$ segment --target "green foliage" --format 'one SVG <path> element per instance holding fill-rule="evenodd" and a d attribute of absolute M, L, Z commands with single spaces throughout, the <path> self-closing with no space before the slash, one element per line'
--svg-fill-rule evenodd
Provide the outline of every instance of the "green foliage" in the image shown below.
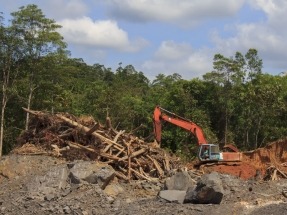
<path fill-rule="evenodd" d="M 286 123 L 284 121 L 284 116 L 286 113 L 286 100 L 284 100 L 284 94 L 286 97 L 286 92 L 284 88 L 286 85 L 286 78 L 277 76 L 265 75 L 261 74 L 256 76 L 253 80 L 245 85 L 245 89 L 240 95 L 240 102 L 241 106 L 238 106 L 237 112 L 241 113 L 241 119 L 237 113 L 239 124 L 235 127 L 242 128 L 242 138 L 238 137 L 238 141 L 242 142 L 245 148 L 256 148 L 260 146 L 264 146 L 267 142 L 282 138 L 286 135 Z"/>
<path fill-rule="evenodd" d="M 231 57 L 226 57 L 221 54 L 215 54 L 213 61 L 213 71 L 205 74 L 202 79 L 183 80 L 179 74 L 168 75 L 160 74 L 151 83 L 142 71 L 138 71 L 131 65 L 123 66 L 121 62 L 115 72 L 99 63 L 88 65 L 81 59 L 70 58 L 63 38 L 57 31 L 60 27 L 54 20 L 48 19 L 36 5 L 27 5 L 12 14 L 11 26 L 4 26 L 3 19 L 0 15 L 0 63 L 2 88 L 1 93 L 2 107 L 6 109 L 4 128 L 4 152 L 8 153 L 16 143 L 16 138 L 24 127 L 26 119 L 21 107 L 26 107 L 30 104 L 31 109 L 55 112 L 68 112 L 77 116 L 84 115 L 91 115 L 97 120 L 103 123 L 108 115 L 111 119 L 113 126 L 120 130 L 132 131 L 141 125 L 146 125 L 144 129 L 139 130 L 136 134 L 141 137 L 146 137 L 153 133 L 152 115 L 154 108 L 158 105 L 192 121 L 202 128 L 209 143 L 233 143 L 242 149 L 252 149 L 263 146 L 268 142 L 285 137 L 287 133 L 287 76 L 273 76 L 262 73 L 263 63 L 255 49 L 249 49 L 245 56 L 238 51 Z M 197 141 L 193 134 L 171 124 L 163 122 L 162 146 L 174 152 L 185 160 L 193 159 L 197 152 Z"/>
<path fill-rule="evenodd" d="M 262 60 L 258 57 L 258 53 L 255 49 L 251 49 L 243 56 L 240 52 L 236 52 L 234 57 L 227 58 L 220 54 L 216 54 L 214 57 L 214 71 L 205 75 L 204 76 L 204 80 L 213 85 L 214 92 L 216 97 L 213 103 L 216 107 L 216 109 L 210 110 L 215 113 L 211 115 L 216 117 L 212 120 L 215 124 L 221 144 L 236 143 L 237 135 L 234 129 L 237 125 L 235 119 L 240 115 L 238 111 L 239 108 L 242 108 L 238 95 L 243 95 L 246 90 L 247 80 L 251 80 L 261 74 Z M 247 124 L 250 123 L 247 119 Z M 242 120 L 240 123 L 242 124 Z"/>

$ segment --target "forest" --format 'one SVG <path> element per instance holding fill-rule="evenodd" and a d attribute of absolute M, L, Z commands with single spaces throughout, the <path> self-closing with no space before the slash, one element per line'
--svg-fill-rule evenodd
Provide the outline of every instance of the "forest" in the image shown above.
<path fill-rule="evenodd" d="M 111 119 L 113 126 L 120 130 L 131 130 L 143 126 L 137 132 L 137 136 L 152 140 L 153 126 L 152 117 L 154 108 L 158 105 L 183 117 L 190 119 L 202 128 L 209 142 L 223 145 L 230 142 L 235 145 L 241 150 L 252 150 L 264 146 L 270 142 L 287 136 L 287 75 L 273 75 L 263 72 L 263 62 L 256 49 L 251 48 L 245 53 L 236 52 L 233 56 L 225 56 L 219 53 L 213 56 L 213 71 L 207 71 L 203 77 L 185 80 L 180 75 L 180 71 L 176 71 L 173 75 L 158 74 L 154 80 L 150 80 L 144 75 L 144 71 L 139 71 L 131 64 L 123 66 L 121 62 L 115 71 L 106 67 L 99 62 L 89 65 L 82 59 L 72 58 L 63 37 L 57 30 L 62 27 L 52 19 L 46 18 L 41 9 L 36 5 L 21 6 L 18 11 L 10 13 L 12 18 L 6 25 L 4 13 L 0 13 L 0 58 L 1 80 L 0 156 L 9 153 L 17 144 L 17 137 L 28 128 L 31 116 L 22 109 L 46 111 L 52 113 L 65 112 L 78 116 L 91 116 L 103 124 L 108 115 Z M 185 158 L 192 158 L 197 146 L 196 140 L 194 136 L 172 125 L 164 124 L 162 146 Z"/>

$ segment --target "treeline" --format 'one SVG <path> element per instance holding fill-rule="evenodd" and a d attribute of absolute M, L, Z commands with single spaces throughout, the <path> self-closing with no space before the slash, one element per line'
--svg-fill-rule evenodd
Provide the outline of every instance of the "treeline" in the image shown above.
<path fill-rule="evenodd" d="M 157 75 L 155 80 L 151 81 L 142 72 L 138 71 L 131 65 L 124 66 L 120 65 L 115 72 L 101 64 L 88 65 L 81 59 L 70 58 L 64 39 L 57 31 L 61 26 L 57 25 L 54 20 L 48 19 L 36 5 L 28 5 L 11 14 L 12 18 L 8 25 L 4 25 L 4 17 L 0 16 L 0 44 L 1 94 L 1 107 L 0 154 L 7 153 L 15 146 L 17 137 L 22 131 L 28 128 L 30 116 L 23 111 L 22 107 L 34 110 L 54 112 L 67 112 L 76 116 L 89 115 L 103 123 L 107 115 L 111 117 L 114 128 L 130 131 L 142 125 L 146 126 L 136 132 L 139 137 L 148 137 L 153 131 L 152 116 L 155 106 L 159 105 L 183 117 L 190 119 L 202 127 L 210 143 L 233 143 L 243 150 L 249 150 L 264 146 L 268 142 L 285 137 L 287 133 L 287 76 L 274 76 L 262 73 L 263 63 L 255 49 L 251 49 L 244 55 L 237 51 L 233 57 L 226 57 L 220 54 L 214 56 L 214 70 L 205 74 L 202 79 L 183 80 L 179 74 L 167 75 L 161 74 Z M 190 156 L 196 148 L 196 141 L 194 136 L 170 124 L 165 124 L 163 131 L 163 146 L 175 152 Z"/>

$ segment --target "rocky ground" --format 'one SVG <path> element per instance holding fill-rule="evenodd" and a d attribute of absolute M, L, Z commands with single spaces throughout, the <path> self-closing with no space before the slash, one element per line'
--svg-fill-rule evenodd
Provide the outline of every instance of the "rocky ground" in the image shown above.
<path fill-rule="evenodd" d="M 270 181 L 265 181 L 260 178 L 251 178 L 247 180 L 239 177 L 228 174 L 219 174 L 222 181 L 224 192 L 223 198 L 220 204 L 190 204 L 192 203 L 181 204 L 174 202 L 170 202 L 159 197 L 157 193 L 164 188 L 164 180 L 159 180 L 150 182 L 141 180 L 126 182 L 118 180 L 114 177 L 108 184 L 98 183 L 93 183 L 93 179 L 85 183 L 77 183 L 69 172 L 70 181 L 66 180 L 63 166 L 71 166 L 71 163 L 58 158 L 40 155 L 15 155 L 3 156 L 0 163 L 0 214 L 81 214 L 85 215 L 92 214 L 233 214 L 286 214 L 287 210 L 287 200 L 285 190 L 287 194 L 287 180 L 283 179 Z M 194 181 L 199 180 L 200 176 L 193 171 L 189 171 Z M 110 170 L 105 166 L 96 166 L 100 171 L 105 170 L 107 175 Z M 86 164 L 79 161 L 79 168 L 85 168 Z M 79 170 L 75 170 L 73 174 L 77 174 Z"/>
<path fill-rule="evenodd" d="M 246 214 L 250 215 L 269 214 L 287 214 L 287 138 L 278 141 L 256 150 L 242 153 L 242 161 L 238 163 L 209 163 L 201 165 L 199 169 L 195 169 L 193 163 L 183 163 L 176 156 L 170 155 L 164 150 L 135 136 L 131 132 L 117 131 L 111 126 L 111 121 L 107 119 L 106 126 L 102 125 L 89 118 L 77 119 L 73 116 L 65 114 L 53 115 L 36 111 L 30 111 L 35 117 L 30 124 L 29 129 L 18 138 L 18 146 L 8 155 L 0 158 L 0 215 L 19 214 L 75 214 L 79 215 L 102 214 L 202 214 L 223 215 Z"/>

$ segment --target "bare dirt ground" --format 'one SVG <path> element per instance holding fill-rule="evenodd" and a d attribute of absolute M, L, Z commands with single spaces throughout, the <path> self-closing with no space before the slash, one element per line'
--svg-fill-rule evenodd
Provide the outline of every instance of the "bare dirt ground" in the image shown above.
<path fill-rule="evenodd" d="M 244 159 L 242 163 L 231 166 L 229 165 L 220 165 L 202 166 L 200 172 L 205 173 L 216 171 L 220 173 L 224 188 L 224 194 L 222 202 L 218 205 L 206 204 L 180 204 L 163 200 L 157 196 L 158 192 L 163 188 L 163 180 L 152 182 L 141 180 L 134 180 L 129 183 L 119 180 L 114 180 L 111 184 L 115 186 L 102 190 L 99 186 L 92 184 L 82 184 L 78 186 L 71 187 L 68 191 L 60 190 L 56 193 L 52 195 L 46 195 L 42 193 L 31 192 L 32 187 L 39 186 L 34 180 L 44 175 L 58 166 L 70 162 L 63 159 L 42 155 L 20 155 L 12 154 L 3 157 L 0 161 L 0 214 L 81 214 L 85 215 L 94 214 L 208 214 L 249 214 L 253 215 L 266 214 L 286 214 L 287 208 L 287 180 L 284 175 L 286 171 L 285 163 L 287 162 L 287 141 L 283 140 L 271 144 L 264 148 L 251 152 L 244 153 Z"/>

